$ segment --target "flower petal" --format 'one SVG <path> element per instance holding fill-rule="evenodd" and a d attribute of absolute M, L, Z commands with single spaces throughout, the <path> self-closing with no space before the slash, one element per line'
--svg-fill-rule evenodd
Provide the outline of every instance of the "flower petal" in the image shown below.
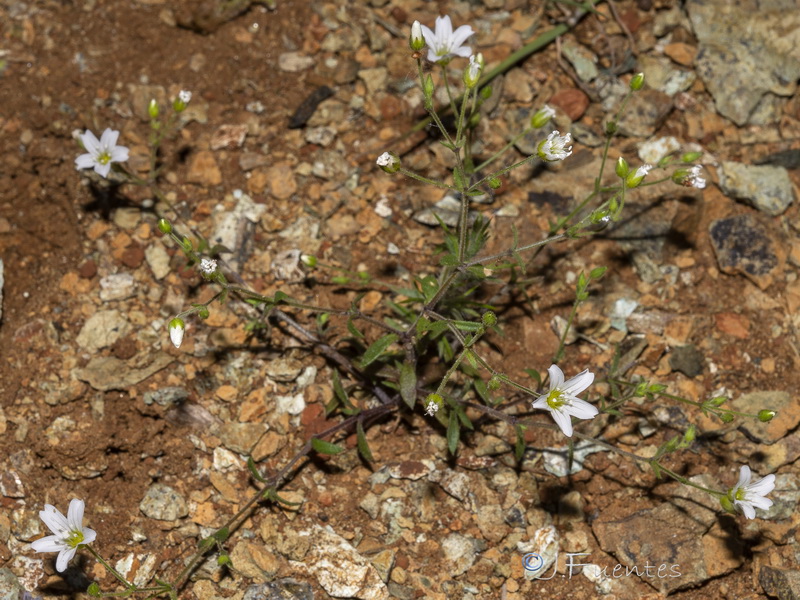
<path fill-rule="evenodd" d="M 67 567 L 69 562 L 75 555 L 77 548 L 65 547 L 60 551 L 56 561 L 56 569 L 59 573 L 65 571 Z"/>
<path fill-rule="evenodd" d="M 435 32 L 425 25 L 421 25 L 422 33 L 424 40 L 425 38 L 426 45 L 430 48 L 434 47 L 436 40 Z"/>
<path fill-rule="evenodd" d="M 92 529 L 88 528 L 84 528 L 82 529 L 84 537 L 83 544 L 89 544 L 93 542 L 96 538 L 96 531 Z"/>
<path fill-rule="evenodd" d="M 755 507 L 761 509 L 768 510 L 772 506 L 773 502 L 772 500 L 761 496 L 748 496 L 746 501 Z"/>
<path fill-rule="evenodd" d="M 75 160 L 76 169 L 81 169 L 92 168 L 95 163 L 95 159 L 93 155 L 88 153 L 86 153 L 77 157 Z"/>
<path fill-rule="evenodd" d="M 553 364 L 548 368 L 549 378 L 549 384 L 551 392 L 555 388 L 561 389 L 564 382 L 564 376 L 562 371 L 557 365 Z"/>
<path fill-rule="evenodd" d="M 115 146 L 119 137 L 120 132 L 109 128 L 106 128 L 103 133 L 100 140 L 100 145 L 102 149 L 107 150 Z"/>
<path fill-rule="evenodd" d="M 573 432 L 571 418 L 569 415 L 561 411 L 555 410 L 550 412 L 551 413 L 556 423 L 562 431 L 567 437 L 571 437 Z"/>
<path fill-rule="evenodd" d="M 581 419 L 593 419 L 599 412 L 597 408 L 591 404 L 583 400 L 576 398 L 572 400 L 570 407 L 565 407 L 566 412 Z"/>
<path fill-rule="evenodd" d="M 128 160 L 129 156 L 129 148 L 122 146 L 116 146 L 111 152 L 111 162 L 124 162 Z"/>
<path fill-rule="evenodd" d="M 90 130 L 86 130 L 85 133 L 80 135 L 81 141 L 86 151 L 95 157 L 99 154 L 100 146 L 100 141 L 96 137 Z"/>
<path fill-rule="evenodd" d="M 45 504 L 45 509 L 39 512 L 40 518 L 51 531 L 53 534 L 60 535 L 69 530 L 68 521 L 61 512 L 56 509 L 53 505 Z"/>
<path fill-rule="evenodd" d="M 542 395 L 532 403 L 532 407 L 538 409 L 551 410 L 547 403 L 547 395 Z"/>
<path fill-rule="evenodd" d="M 593 383 L 594 379 L 594 374 L 587 369 L 583 371 L 566 382 L 562 387 L 563 391 L 569 395 L 576 396 L 581 393 Z"/>
<path fill-rule="evenodd" d="M 752 483 L 747 486 L 747 491 L 758 495 L 763 496 L 773 491 L 775 484 L 775 474 L 771 474 Z"/>
<path fill-rule="evenodd" d="M 751 472 L 749 466 L 743 464 L 740 469 L 740 474 L 739 479 L 734 489 L 738 489 L 746 486 L 750 483 L 751 479 Z"/>
<path fill-rule="evenodd" d="M 735 501 L 735 504 L 740 507 L 746 518 L 751 519 L 755 519 L 755 511 L 753 507 L 750 503 L 746 502 L 739 501 Z"/>
<path fill-rule="evenodd" d="M 461 46 L 453 49 L 452 48 L 451 53 L 461 57 L 468 58 L 472 55 L 472 51 L 471 47 L 467 46 Z"/>
<path fill-rule="evenodd" d="M 437 40 L 450 42 L 449 41 L 452 37 L 453 33 L 451 20 L 449 15 L 445 15 L 437 17 L 435 25 Z"/>
<path fill-rule="evenodd" d="M 461 45 L 474 34 L 472 28 L 468 25 L 459 26 L 451 36 L 451 48 L 455 49 L 456 48 Z"/>
<path fill-rule="evenodd" d="M 59 552 L 64 546 L 64 544 L 60 537 L 61 536 L 51 535 L 33 541 L 31 544 L 32 549 L 36 552 Z"/>
<path fill-rule="evenodd" d="M 104 178 L 107 178 L 111 168 L 111 163 L 109 162 L 105 164 L 96 163 L 94 166 L 94 171 Z"/>
<path fill-rule="evenodd" d="M 85 505 L 84 501 L 74 498 L 70 501 L 70 504 L 68 510 L 67 520 L 70 531 L 74 531 L 81 530 Z"/>

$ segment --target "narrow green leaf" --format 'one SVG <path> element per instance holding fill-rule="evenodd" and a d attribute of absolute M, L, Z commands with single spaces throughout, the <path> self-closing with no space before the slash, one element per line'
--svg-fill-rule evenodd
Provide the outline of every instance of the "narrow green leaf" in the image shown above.
<path fill-rule="evenodd" d="M 317 438 L 312 438 L 311 443 L 313 449 L 320 454 L 335 455 L 345 451 L 345 448 L 333 443 L 328 442 Z"/>
<path fill-rule="evenodd" d="M 416 390 L 417 378 L 414 365 L 407 362 L 400 365 L 399 379 L 400 393 L 402 398 L 411 410 L 413 410 L 416 402 Z"/>
<path fill-rule="evenodd" d="M 256 465 L 252 457 L 248 457 L 247 466 L 253 478 L 262 483 L 266 483 L 266 479 L 259 473 Z"/>
<path fill-rule="evenodd" d="M 391 333 L 383 336 L 371 344 L 364 354 L 364 355 L 361 361 L 361 367 L 364 368 L 373 362 L 383 354 L 391 344 L 395 343 L 399 339 L 398 335 Z"/>
<path fill-rule="evenodd" d="M 458 258 L 451 254 L 446 254 L 439 259 L 439 264 L 443 266 L 456 266 L 458 263 Z"/>
<path fill-rule="evenodd" d="M 446 437 L 447 437 L 448 447 L 451 454 L 455 456 L 460 436 L 460 431 L 459 420 L 455 410 L 452 410 L 449 415 L 449 419 Z"/>
<path fill-rule="evenodd" d="M 517 461 L 521 461 L 524 455 L 526 445 L 524 439 L 524 428 L 518 424 L 515 428 L 516 432 L 515 451 L 515 457 Z"/>
<path fill-rule="evenodd" d="M 361 455 L 364 459 L 368 461 L 373 462 L 374 460 L 373 456 L 369 448 L 363 427 L 360 419 L 357 423 L 357 444 L 358 450 Z"/>
<path fill-rule="evenodd" d="M 273 300 L 275 304 L 278 304 L 287 300 L 291 298 L 285 293 L 281 291 L 276 291 L 274 295 Z"/>
<path fill-rule="evenodd" d="M 363 339 L 365 337 L 363 333 L 358 330 L 354 324 L 352 316 L 350 316 L 347 321 L 346 325 L 348 330 L 354 337 Z"/>

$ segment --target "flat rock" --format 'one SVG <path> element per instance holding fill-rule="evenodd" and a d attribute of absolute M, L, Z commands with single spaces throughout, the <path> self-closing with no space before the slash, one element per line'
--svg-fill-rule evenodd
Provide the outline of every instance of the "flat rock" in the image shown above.
<path fill-rule="evenodd" d="M 131 297 L 135 295 L 135 282 L 132 274 L 128 273 L 118 273 L 105 276 L 100 281 L 100 297 L 103 302 L 107 302 L 117 300 L 123 300 Z"/>
<path fill-rule="evenodd" d="M 139 368 L 132 367 L 125 362 L 114 357 L 95 357 L 83 368 L 78 368 L 72 371 L 75 377 L 90 384 L 93 388 L 101 391 L 116 390 L 123 390 L 144 380 L 169 365 L 174 359 L 166 353 L 158 353 L 152 361 L 146 366 Z"/>
<path fill-rule="evenodd" d="M 728 161 L 722 161 L 719 173 L 720 187 L 727 196 L 744 201 L 761 211 L 773 216 L 778 216 L 784 213 L 794 199 L 793 186 L 787 170 L 781 166 L 759 165 L 749 165 Z"/>
<path fill-rule="evenodd" d="M 672 100 L 668 95 L 660 91 L 652 89 L 644 89 L 632 96 L 623 115 L 618 122 L 620 133 L 627 136 L 646 138 L 650 136 L 663 124 L 673 108 Z"/>
<path fill-rule="evenodd" d="M 770 421 L 765 423 L 751 418 L 745 418 L 740 428 L 749 436 L 763 443 L 772 444 L 781 439 L 800 424 L 800 407 L 791 394 L 784 391 L 761 391 L 743 395 L 732 402 L 733 408 L 738 411 L 756 415 L 762 409 L 776 410 L 778 414 Z"/>
<path fill-rule="evenodd" d="M 160 483 L 154 483 L 147 491 L 139 506 L 142 513 L 146 516 L 153 519 L 165 521 L 173 521 L 188 515 L 188 506 L 183 496 L 171 487 Z"/>
<path fill-rule="evenodd" d="M 167 276 L 171 270 L 169 265 L 170 259 L 169 255 L 163 245 L 160 241 L 155 241 L 145 249 L 145 259 L 151 270 L 156 280 L 160 280 Z"/>
<path fill-rule="evenodd" d="M 192 155 L 189 161 L 188 169 L 186 177 L 186 181 L 190 183 L 194 183 L 205 186 L 214 186 L 219 185 L 222 181 L 222 176 L 221 171 L 213 154 L 210 150 L 204 150 Z"/>
<path fill-rule="evenodd" d="M 669 356 L 669 365 L 675 371 L 681 372 L 688 377 L 695 377 L 699 375 L 703 372 L 704 364 L 704 355 L 693 345 L 688 345 L 680 346 L 673 349 Z"/>
<path fill-rule="evenodd" d="M 311 543 L 302 563 L 294 560 L 289 563 L 297 570 L 315 578 L 328 595 L 338 598 L 356 598 L 362 600 L 385 600 L 389 598 L 388 589 L 373 566 L 346 540 L 331 529 L 316 525 L 311 529 L 298 532 L 297 536 L 308 538 Z"/>
<path fill-rule="evenodd" d="M 744 214 L 713 221 L 709 228 L 711 240 L 721 271 L 731 274 L 742 274 L 752 281 L 763 290 L 769 287 L 783 263 L 783 254 L 774 235 L 759 221 L 753 215 Z"/>
<path fill-rule="evenodd" d="M 111 345 L 130 331 L 131 325 L 118 310 L 97 311 L 84 324 L 76 339 L 78 346 L 89 352 L 94 352 Z"/>
<path fill-rule="evenodd" d="M 314 600 L 314 595 L 312 587 L 309 583 L 296 580 L 292 578 L 284 578 L 277 580 L 260 584 L 251 585 L 245 589 L 243 600 Z"/>
<path fill-rule="evenodd" d="M 725 0 L 688 0 L 686 6 L 694 32 L 700 44 L 695 61 L 695 69 L 713 98 L 719 113 L 741 126 L 746 124 L 767 92 L 781 96 L 793 95 L 800 76 L 800 13 L 792 0 L 744 0 L 736 2 Z M 751 18 L 757 11 L 758 19 Z"/>

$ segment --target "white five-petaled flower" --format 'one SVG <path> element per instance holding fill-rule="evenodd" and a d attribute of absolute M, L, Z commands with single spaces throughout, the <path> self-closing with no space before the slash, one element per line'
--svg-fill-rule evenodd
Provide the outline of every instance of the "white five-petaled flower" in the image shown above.
<path fill-rule="evenodd" d="M 99 141 L 91 131 L 87 130 L 80 137 L 82 143 L 87 152 L 78 156 L 75 160 L 76 169 L 92 168 L 102 177 L 107 177 L 110 171 L 112 162 L 123 162 L 129 159 L 129 148 L 122 146 L 117 146 L 119 131 L 106 128 Z"/>
<path fill-rule="evenodd" d="M 59 552 L 56 561 L 56 569 L 60 572 L 64 571 L 80 545 L 92 543 L 96 537 L 96 531 L 82 526 L 84 507 L 84 501 L 77 499 L 71 499 L 66 517 L 52 505 L 45 503 L 45 509 L 39 513 L 41 519 L 54 535 L 44 537 L 32 542 L 31 546 L 35 552 Z"/>
<path fill-rule="evenodd" d="M 468 58 L 473 54 L 470 47 L 464 45 L 468 38 L 472 36 L 474 32 L 469 25 L 463 25 L 453 31 L 451 19 L 449 15 L 437 17 L 435 25 L 435 32 L 425 25 L 420 26 L 428 49 L 428 60 L 435 63 L 446 64 L 452 57 L 457 56 Z"/>
<path fill-rule="evenodd" d="M 736 485 L 728 491 L 728 497 L 735 507 L 739 507 L 747 519 L 755 519 L 755 508 L 767 510 L 772 506 L 773 501 L 765 497 L 768 494 L 775 488 L 775 474 L 770 474 L 756 481 L 751 483 L 752 474 L 750 468 L 746 465 L 741 466 L 739 479 Z"/>
<path fill-rule="evenodd" d="M 206 258 L 202 258 L 199 265 L 199 268 L 202 273 L 206 275 L 212 275 L 217 269 L 217 261 L 213 259 Z"/>
<path fill-rule="evenodd" d="M 543 409 L 550 411 L 556 423 L 567 437 L 571 437 L 573 431 L 571 419 L 572 415 L 581 419 L 590 419 L 597 415 L 599 411 L 596 407 L 585 401 L 576 397 L 592 384 L 595 375 L 587 369 L 565 382 L 563 373 L 557 365 L 552 365 L 548 368 L 550 389 L 548 393 L 542 395 L 532 403 L 533 408 Z"/>
<path fill-rule="evenodd" d="M 539 144 L 538 150 L 538 154 L 541 159 L 549 162 L 563 160 L 572 154 L 572 146 L 567 147 L 571 140 L 570 132 L 563 136 L 556 130 L 551 133 L 548 137 Z"/>
<path fill-rule="evenodd" d="M 430 401 L 427 406 L 425 411 L 426 415 L 433 417 L 438 411 L 439 410 L 439 406 L 436 402 Z"/>
<path fill-rule="evenodd" d="M 181 90 L 178 95 L 180 101 L 187 105 L 190 103 L 192 96 L 192 92 L 187 90 Z"/>

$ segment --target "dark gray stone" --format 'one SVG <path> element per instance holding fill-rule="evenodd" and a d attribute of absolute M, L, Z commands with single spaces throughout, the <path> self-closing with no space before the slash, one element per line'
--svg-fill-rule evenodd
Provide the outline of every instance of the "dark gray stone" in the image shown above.
<path fill-rule="evenodd" d="M 774 272 L 780 264 L 774 235 L 752 215 L 747 214 L 720 219 L 712 222 L 709 229 L 711 240 L 720 269 L 724 272 L 733 274 L 740 273 L 752 280 L 763 290 L 772 282 Z"/>
<path fill-rule="evenodd" d="M 678 371 L 689 377 L 695 377 L 699 375 L 703 372 L 704 360 L 703 354 L 692 344 L 674 348 L 669 357 L 669 362 L 670 366 L 674 371 Z"/>
<path fill-rule="evenodd" d="M 765 593 L 780 600 L 796 600 L 800 599 L 800 571 L 792 569 L 785 569 L 768 566 L 763 566 L 759 573 L 759 581 Z"/>
<path fill-rule="evenodd" d="M 314 600 L 314 595 L 311 585 L 305 582 L 301 582 L 291 578 L 284 578 L 277 581 L 248 586 L 244 594 L 243 600 Z"/>

